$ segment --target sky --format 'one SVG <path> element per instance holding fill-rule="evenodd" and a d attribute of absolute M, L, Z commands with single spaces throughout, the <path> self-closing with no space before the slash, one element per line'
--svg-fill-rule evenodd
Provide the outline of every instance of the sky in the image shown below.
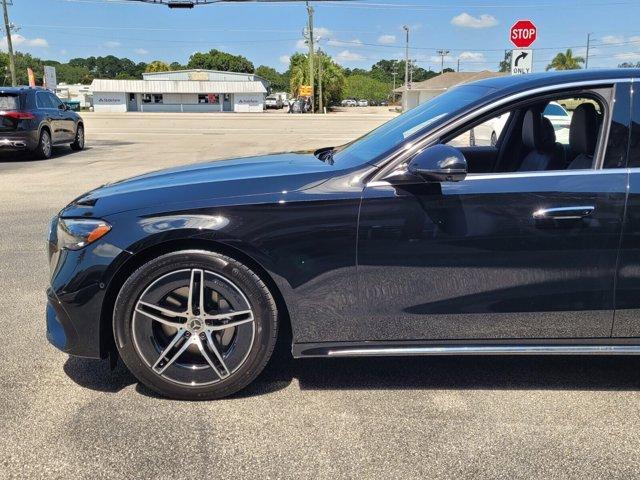
<path fill-rule="evenodd" d="M 344 67 L 369 68 L 380 59 L 404 59 L 404 24 L 410 27 L 410 56 L 420 67 L 440 70 L 439 48 L 451 51 L 445 58 L 445 67 L 456 68 L 459 59 L 461 71 L 495 70 L 506 49 L 513 48 L 509 41 L 509 28 L 518 19 L 531 19 L 538 27 L 538 38 L 533 47 L 534 70 L 541 72 L 557 52 L 573 46 L 574 54 L 586 55 L 587 33 L 591 33 L 589 68 L 616 67 L 620 62 L 640 62 L 640 0 L 397 0 L 354 0 L 337 2 L 311 2 L 315 10 L 315 30 L 322 48 Z M 301 36 L 307 20 L 304 3 L 237 3 L 200 6 L 190 10 L 172 10 L 164 6 L 121 0 L 13 0 L 9 10 L 11 22 L 20 29 L 13 35 L 15 49 L 46 59 L 65 61 L 75 57 L 114 55 L 147 62 L 155 60 L 186 62 L 193 52 L 215 48 L 247 57 L 255 66 L 268 65 L 280 71 L 287 70 L 289 56 L 295 52 L 308 50 Z M 6 37 L 2 36 L 0 48 L 6 50 Z"/>

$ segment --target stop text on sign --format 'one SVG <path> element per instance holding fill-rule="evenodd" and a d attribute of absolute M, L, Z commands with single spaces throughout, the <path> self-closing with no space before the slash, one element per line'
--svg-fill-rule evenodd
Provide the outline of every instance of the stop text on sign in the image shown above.
<path fill-rule="evenodd" d="M 537 38 L 537 27 L 529 20 L 519 20 L 510 28 L 510 40 L 517 48 L 527 48 L 535 42 Z"/>

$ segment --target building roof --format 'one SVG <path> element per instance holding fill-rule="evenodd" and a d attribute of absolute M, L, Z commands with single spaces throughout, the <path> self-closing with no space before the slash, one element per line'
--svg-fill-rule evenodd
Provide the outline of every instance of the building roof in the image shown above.
<path fill-rule="evenodd" d="M 425 81 L 412 83 L 410 90 L 429 91 L 444 91 L 452 87 L 457 85 L 487 78 L 507 75 L 507 73 L 495 72 L 486 70 L 478 72 L 446 72 L 429 79 Z M 404 92 L 404 86 L 395 89 L 395 92 L 400 93 Z"/>
<path fill-rule="evenodd" d="M 128 80 L 96 79 L 92 82 L 91 87 L 93 92 L 116 92 L 157 94 L 164 93 L 187 93 L 196 94 L 219 93 L 266 93 L 266 89 L 261 81 L 200 81 L 178 80 Z"/>

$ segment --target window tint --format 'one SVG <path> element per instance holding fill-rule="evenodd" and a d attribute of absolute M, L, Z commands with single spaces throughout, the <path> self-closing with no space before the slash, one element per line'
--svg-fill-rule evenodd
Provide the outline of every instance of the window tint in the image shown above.
<path fill-rule="evenodd" d="M 492 118 L 466 131 L 452 139 L 446 144 L 456 147 L 461 147 L 492 146 L 496 146 L 501 134 L 508 122 L 511 112 L 507 112 L 498 116 Z"/>
<path fill-rule="evenodd" d="M 4 111 L 13 110 L 18 110 L 20 107 L 20 100 L 19 96 L 15 95 L 11 95 L 1 94 L 0 97 L 0 110 Z"/>
<path fill-rule="evenodd" d="M 55 108 L 55 107 L 51 102 L 49 96 L 46 92 L 36 92 L 36 99 L 37 107 L 43 109 L 48 109 Z"/>
<path fill-rule="evenodd" d="M 403 114 L 348 145 L 334 155 L 335 164 L 350 165 L 357 165 L 374 160 L 380 156 L 393 150 L 410 138 L 419 134 L 431 126 L 455 113 L 464 109 L 470 104 L 476 102 L 486 95 L 488 88 L 479 86 L 469 85 L 452 89 Z"/>
<path fill-rule="evenodd" d="M 54 94 L 50 93 L 48 93 L 49 100 L 52 107 L 53 108 L 59 109 L 62 104 L 62 103 Z"/>

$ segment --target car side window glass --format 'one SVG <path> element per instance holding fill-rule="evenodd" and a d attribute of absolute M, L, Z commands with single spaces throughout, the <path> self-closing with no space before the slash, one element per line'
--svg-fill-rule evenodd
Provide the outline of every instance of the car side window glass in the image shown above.
<path fill-rule="evenodd" d="M 54 94 L 50 93 L 48 93 L 49 100 L 52 106 L 52 108 L 60 109 L 62 104 L 62 100 L 61 102 Z"/>
<path fill-rule="evenodd" d="M 38 108 L 43 109 L 49 109 L 54 108 L 50 101 L 49 96 L 45 93 L 47 92 L 36 92 L 36 103 Z"/>
<path fill-rule="evenodd" d="M 456 147 L 471 147 L 496 146 L 501 136 L 502 132 L 507 124 L 512 112 L 505 112 L 471 128 L 463 132 L 447 142 L 448 145 Z"/>
<path fill-rule="evenodd" d="M 565 170 L 570 169 L 595 169 L 598 152 L 602 152 L 600 146 L 605 137 L 606 101 L 601 95 L 609 99 L 610 89 L 587 91 L 579 95 L 548 96 L 519 105 L 510 112 L 502 113 L 458 133 L 446 142 L 450 146 L 463 149 L 471 173 L 498 173 Z M 472 147 L 495 147 L 476 150 Z"/>

